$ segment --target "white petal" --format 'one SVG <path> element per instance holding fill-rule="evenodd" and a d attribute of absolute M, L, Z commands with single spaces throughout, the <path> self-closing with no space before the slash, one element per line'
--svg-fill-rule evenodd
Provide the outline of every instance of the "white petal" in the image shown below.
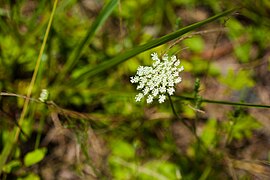
<path fill-rule="evenodd" d="M 159 103 L 163 103 L 165 101 L 166 97 L 163 93 L 162 95 L 159 96 Z"/>
<path fill-rule="evenodd" d="M 180 61 L 178 59 L 174 64 L 174 66 L 179 66 L 180 65 Z"/>
<path fill-rule="evenodd" d="M 152 60 L 156 60 L 155 61 L 159 60 L 158 55 L 156 52 L 151 54 Z"/>
<path fill-rule="evenodd" d="M 174 81 L 176 84 L 181 82 L 182 80 L 182 78 L 181 77 L 177 77 Z"/>
<path fill-rule="evenodd" d="M 167 89 L 167 91 L 169 95 L 173 95 L 174 91 L 175 92 L 174 88 L 171 88 Z"/>
<path fill-rule="evenodd" d="M 149 95 L 147 99 L 147 103 L 149 104 L 153 102 L 153 96 Z"/>
<path fill-rule="evenodd" d="M 141 93 L 137 94 L 135 97 L 135 101 L 138 102 L 142 100 L 140 99 L 142 99 L 144 95 Z"/>
<path fill-rule="evenodd" d="M 152 90 L 152 93 L 155 98 L 158 94 L 159 92 L 159 91 L 156 87 L 155 89 Z"/>

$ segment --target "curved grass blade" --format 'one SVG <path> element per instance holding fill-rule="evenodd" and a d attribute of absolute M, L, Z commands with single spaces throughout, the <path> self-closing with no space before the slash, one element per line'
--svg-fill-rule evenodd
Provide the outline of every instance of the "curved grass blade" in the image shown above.
<path fill-rule="evenodd" d="M 104 62 L 84 73 L 76 79 L 75 83 L 77 84 L 81 82 L 84 79 L 89 78 L 102 72 L 127 60 L 136 55 L 145 51 L 161 45 L 166 43 L 177 38 L 178 38 L 184 34 L 189 32 L 206 24 L 220 18 L 229 14 L 235 11 L 237 9 L 231 9 L 226 11 L 199 22 L 188 26 L 169 34 L 157 39 L 155 39 L 145 44 L 138 46 L 115 57 L 110 60 Z"/>
<path fill-rule="evenodd" d="M 76 46 L 74 51 L 72 52 L 67 61 L 60 75 L 59 76 L 58 80 L 62 80 L 65 76 L 75 65 L 78 61 L 84 48 L 84 47 L 88 45 L 92 38 L 95 34 L 100 28 L 101 27 L 112 12 L 113 10 L 116 6 L 118 2 L 118 0 L 111 0 L 101 11 L 98 16 L 90 27 L 87 33 L 80 43 Z"/>

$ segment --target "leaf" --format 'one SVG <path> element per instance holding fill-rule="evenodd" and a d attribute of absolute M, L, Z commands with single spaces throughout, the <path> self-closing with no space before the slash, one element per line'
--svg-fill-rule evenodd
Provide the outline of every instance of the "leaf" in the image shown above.
<path fill-rule="evenodd" d="M 75 83 L 83 82 L 81 81 L 84 79 L 86 79 L 96 75 L 107 70 L 108 69 L 113 67 L 123 62 L 140 53 L 153 48 L 159 46 L 177 38 L 181 37 L 182 35 L 202 26 L 203 25 L 213 21 L 217 19 L 227 15 L 235 11 L 235 9 L 231 9 L 216 15 L 204 20 L 191 25 L 185 27 L 172 33 L 166 35 L 157 39 L 155 39 L 149 42 L 142 45 L 136 47 L 119 55 L 116 56 L 110 60 L 104 62 L 91 69 L 87 72 L 86 72 L 76 79 Z"/>
<path fill-rule="evenodd" d="M 193 37 L 189 39 L 184 40 L 183 42 L 190 50 L 195 52 L 198 53 L 202 52 L 204 48 L 204 42 L 202 38 L 203 37 L 198 36 L 194 36 L 196 37 Z"/>
<path fill-rule="evenodd" d="M 41 159 L 42 161 L 47 151 L 47 149 L 45 148 L 40 148 L 26 154 L 24 158 L 24 163 L 26 167 L 27 165 L 27 167 L 35 164 L 41 161 Z"/>
<path fill-rule="evenodd" d="M 211 148 L 215 146 L 216 144 L 217 138 L 216 134 L 217 128 L 217 121 L 214 119 L 209 119 L 206 125 L 203 130 L 201 137 L 202 140 L 207 147 L 211 147 Z"/>
<path fill-rule="evenodd" d="M 134 158 L 135 154 L 135 150 L 134 150 L 133 146 L 124 141 L 120 141 L 121 140 L 117 141 L 114 141 L 111 146 L 112 146 L 112 154 L 125 159 L 130 159 Z"/>
<path fill-rule="evenodd" d="M 75 49 L 71 54 L 68 59 L 59 77 L 59 80 L 62 80 L 65 76 L 66 73 L 74 67 L 74 66 L 78 61 L 83 50 L 85 46 L 87 46 L 95 34 L 101 27 L 112 12 L 113 10 L 116 6 L 118 2 L 118 0 L 111 0 L 102 10 L 99 14 L 98 16 L 90 27 L 86 35 L 82 41 L 77 45 Z"/>
<path fill-rule="evenodd" d="M 235 47 L 234 50 L 234 52 L 236 56 L 239 60 L 240 62 L 245 63 L 249 62 L 250 58 L 250 52 L 252 48 L 251 44 L 247 42 L 248 43 L 242 44 L 240 45 Z"/>
<path fill-rule="evenodd" d="M 230 68 L 226 77 L 222 77 L 219 79 L 220 81 L 221 82 L 229 87 L 234 90 L 241 90 L 247 87 L 253 87 L 255 83 L 252 79 L 250 73 L 248 71 L 240 70 L 237 72 L 233 72 L 235 71 L 231 69 Z"/>
<path fill-rule="evenodd" d="M 4 165 L 3 170 L 3 172 L 8 173 L 12 172 L 13 170 L 14 169 L 19 168 L 21 166 L 21 162 L 18 160 L 13 160 Z"/>
<path fill-rule="evenodd" d="M 174 164 L 173 163 L 159 160 L 152 160 L 154 161 L 150 161 L 145 164 L 144 164 L 143 168 L 149 170 L 147 171 L 142 171 L 139 176 L 140 176 L 141 179 L 153 179 L 162 180 L 177 179 L 181 179 L 181 174 L 177 166 Z M 145 173 L 147 172 L 151 172 L 152 170 L 152 173 Z"/>
<path fill-rule="evenodd" d="M 250 138 L 252 135 L 252 131 L 257 129 L 261 127 L 260 123 L 255 120 L 255 119 L 250 116 L 243 114 L 242 114 L 236 119 L 235 123 L 232 128 L 232 138 L 238 139 L 240 140 L 245 137 L 246 138 Z"/>
<path fill-rule="evenodd" d="M 40 180 L 40 177 L 37 175 L 33 173 L 28 174 L 26 177 L 20 178 L 17 179 L 19 180 Z"/>

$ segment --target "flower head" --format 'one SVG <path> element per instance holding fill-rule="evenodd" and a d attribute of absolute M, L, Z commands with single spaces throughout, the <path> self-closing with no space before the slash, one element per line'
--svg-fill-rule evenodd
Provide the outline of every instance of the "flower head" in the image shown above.
<path fill-rule="evenodd" d="M 130 82 L 138 84 L 136 89 L 142 91 L 136 95 L 135 100 L 136 102 L 140 101 L 144 96 L 148 96 L 147 97 L 146 103 L 152 103 L 154 99 L 158 99 L 159 103 L 163 103 L 166 99 L 165 94 L 172 95 L 174 94 L 175 90 L 174 86 L 182 81 L 181 77 L 179 76 L 180 72 L 184 70 L 184 66 L 180 66 L 179 68 L 180 62 L 175 55 L 170 57 L 165 53 L 160 60 L 157 54 L 152 52 L 151 57 L 154 62 L 153 62 L 152 66 L 140 66 L 138 67 L 136 75 L 130 78 Z"/>

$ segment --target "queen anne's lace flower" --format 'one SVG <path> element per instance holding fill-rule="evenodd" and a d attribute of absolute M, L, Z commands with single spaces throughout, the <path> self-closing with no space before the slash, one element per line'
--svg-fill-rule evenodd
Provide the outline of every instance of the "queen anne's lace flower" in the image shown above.
<path fill-rule="evenodd" d="M 170 57 L 166 54 L 164 54 L 161 61 L 156 53 L 151 53 L 151 57 L 154 62 L 153 62 L 152 66 L 140 66 L 138 67 L 136 75 L 130 78 L 130 82 L 138 84 L 137 90 L 143 91 L 135 96 L 135 102 L 141 101 L 144 96 L 147 96 L 146 103 L 152 103 L 154 99 L 158 99 L 159 103 L 163 103 L 166 98 L 165 94 L 173 95 L 175 91 L 174 86 L 182 81 L 181 77 L 179 77 L 180 72 L 184 70 L 184 66 L 178 67 L 180 62 L 175 55 Z"/>

